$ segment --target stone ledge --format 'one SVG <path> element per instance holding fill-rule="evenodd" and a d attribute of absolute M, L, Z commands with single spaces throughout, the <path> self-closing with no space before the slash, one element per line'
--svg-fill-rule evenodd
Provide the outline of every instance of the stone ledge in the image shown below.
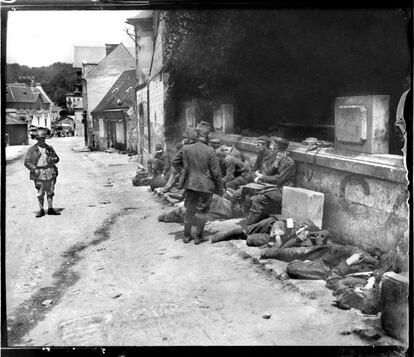
<path fill-rule="evenodd" d="M 406 176 L 407 172 L 404 166 L 404 161 L 402 156 L 398 155 L 371 155 L 363 153 L 350 152 L 333 148 L 322 148 L 318 153 L 316 157 L 315 164 L 317 166 L 373 177 L 378 179 L 407 184 L 407 180 Z M 225 145 L 233 145 L 235 142 L 240 150 L 255 154 L 260 150 L 256 145 L 256 138 L 252 137 L 244 137 L 240 135 L 230 134 L 213 133 L 213 137 L 219 138 Z M 292 156 L 296 161 L 309 164 L 313 163 L 315 151 L 306 152 L 307 146 L 297 142 L 291 142 L 289 148 Z"/>

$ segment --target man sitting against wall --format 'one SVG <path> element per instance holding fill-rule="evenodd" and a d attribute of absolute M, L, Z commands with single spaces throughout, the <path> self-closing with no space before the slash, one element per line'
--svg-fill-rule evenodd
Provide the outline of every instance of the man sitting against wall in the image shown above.
<path fill-rule="evenodd" d="M 269 137 L 265 136 L 261 136 L 257 138 L 257 147 L 258 145 L 260 151 L 259 152 L 257 156 L 256 160 L 253 166 L 253 171 L 260 171 L 266 163 L 272 157 L 273 153 L 270 147 L 271 143 L 271 139 Z"/>
<path fill-rule="evenodd" d="M 271 213 L 276 214 L 281 212 L 281 207 L 283 186 L 294 186 L 294 182 L 296 173 L 296 168 L 294 160 L 289 155 L 287 151 L 289 144 L 288 140 L 281 138 L 277 138 L 274 143 L 275 145 L 275 149 L 274 158 L 269 166 L 264 168 L 262 172 L 257 171 L 255 172 L 256 182 L 262 182 L 276 185 L 276 187 L 267 188 L 251 197 L 251 205 L 246 224 L 248 225 L 256 223 L 263 219 L 268 217 Z"/>
<path fill-rule="evenodd" d="M 226 189 L 237 190 L 241 186 L 253 181 L 250 163 L 248 160 L 243 161 L 240 151 L 236 150 L 233 150 L 227 154 L 224 160 L 225 174 L 223 178 L 223 184 Z"/>
<path fill-rule="evenodd" d="M 163 187 L 166 183 L 170 169 L 171 163 L 170 165 L 170 160 L 168 154 L 164 150 L 161 144 L 156 144 L 155 149 L 155 153 L 154 157 L 150 158 L 148 161 L 148 178 L 151 190 L 153 190 L 159 187 Z"/>
<path fill-rule="evenodd" d="M 249 178 L 247 183 L 252 181 L 255 179 L 255 175 L 253 175 L 253 172 L 257 172 L 266 175 L 270 173 L 276 152 L 271 147 L 271 139 L 266 136 L 262 136 L 257 138 L 257 144 L 256 144 L 259 148 L 259 152 L 252 168 L 249 169 L 250 173 L 248 177 Z M 239 188 L 235 189 L 235 190 L 230 187 L 227 188 L 225 195 L 225 197 L 229 199 L 233 202 L 237 202 L 242 205 L 244 205 L 244 212 L 249 210 L 251 201 L 250 200 L 251 193 L 242 192 L 244 191 L 240 184 Z M 235 152 L 239 152 L 237 148 Z"/>

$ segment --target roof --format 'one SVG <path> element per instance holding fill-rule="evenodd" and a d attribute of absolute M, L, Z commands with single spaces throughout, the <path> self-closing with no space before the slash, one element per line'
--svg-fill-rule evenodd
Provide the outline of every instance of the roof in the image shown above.
<path fill-rule="evenodd" d="M 27 123 L 23 120 L 17 117 L 16 113 L 7 112 L 6 115 L 6 125 L 27 125 Z"/>
<path fill-rule="evenodd" d="M 44 102 L 52 104 L 53 103 L 52 101 L 41 86 L 36 84 L 35 89 L 40 92 L 43 98 L 42 98 Z"/>
<path fill-rule="evenodd" d="M 82 64 L 84 61 L 88 63 L 99 63 L 106 55 L 106 50 L 105 46 L 74 46 L 74 55 L 73 68 L 82 68 Z"/>
<path fill-rule="evenodd" d="M 136 75 L 135 69 L 131 69 L 123 72 L 104 97 L 94 110 L 91 112 L 94 113 L 110 110 L 114 110 L 125 109 L 130 108 L 133 104 L 133 99 L 135 95 L 135 88 L 137 84 Z"/>
<path fill-rule="evenodd" d="M 13 103 L 13 102 L 34 103 L 40 101 L 44 103 L 51 103 L 50 99 L 47 96 L 43 89 L 39 86 L 37 86 L 33 89 L 24 83 L 12 83 L 6 85 L 6 102 Z"/>
<path fill-rule="evenodd" d="M 122 63 L 125 69 L 126 68 L 130 69 L 134 67 L 134 69 L 136 64 L 135 62 L 135 58 L 124 44 L 122 42 L 114 49 L 101 61 L 83 76 L 87 79 L 96 75 L 104 68 L 111 63 L 116 63 L 119 67 Z"/>
<path fill-rule="evenodd" d="M 82 63 L 84 62 L 92 64 L 97 64 L 101 62 L 106 56 L 106 46 L 74 46 L 74 53 L 73 68 L 82 68 Z M 135 59 L 135 48 L 126 47 L 131 54 Z"/>
<path fill-rule="evenodd" d="M 10 84 L 6 84 L 6 101 L 9 102 L 35 102 L 35 98 L 33 93 L 28 85 L 24 83 L 14 83 Z"/>

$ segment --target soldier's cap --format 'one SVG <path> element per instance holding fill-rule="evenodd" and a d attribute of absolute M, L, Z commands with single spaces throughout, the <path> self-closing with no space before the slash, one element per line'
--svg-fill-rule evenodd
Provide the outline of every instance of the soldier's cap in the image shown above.
<path fill-rule="evenodd" d="M 40 138 L 47 138 L 50 134 L 50 133 L 49 129 L 45 128 L 38 128 L 36 134 L 35 138 L 37 139 Z"/>
<path fill-rule="evenodd" d="M 194 129 L 190 129 L 188 128 L 183 132 L 182 136 L 183 138 L 194 139 L 196 138 L 196 134 Z"/>
<path fill-rule="evenodd" d="M 287 139 L 279 137 L 275 137 L 274 140 L 275 143 L 284 147 L 288 147 L 290 142 Z"/>
<path fill-rule="evenodd" d="M 163 148 L 161 144 L 156 144 L 155 149 L 156 153 L 157 152 L 163 151 Z"/>
<path fill-rule="evenodd" d="M 204 121 L 202 121 L 196 126 L 196 130 L 204 132 L 210 133 L 211 130 L 210 125 L 210 124 Z"/>
<path fill-rule="evenodd" d="M 270 143 L 270 141 L 271 141 L 269 137 L 265 136 L 261 136 L 257 138 L 257 141 L 266 143 Z"/>
<path fill-rule="evenodd" d="M 212 138 L 208 140 L 208 143 L 215 145 L 219 145 L 221 144 L 221 140 L 217 138 Z"/>

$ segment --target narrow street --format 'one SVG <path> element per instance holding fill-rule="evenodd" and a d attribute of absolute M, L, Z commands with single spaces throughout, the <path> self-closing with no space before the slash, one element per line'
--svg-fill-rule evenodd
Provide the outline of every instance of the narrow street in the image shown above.
<path fill-rule="evenodd" d="M 76 152 L 71 148 L 83 146 L 83 137 L 48 139 L 60 157 L 59 172 L 56 188 L 55 207 L 61 210 L 61 215 L 35 218 L 34 212 L 38 209 L 35 190 L 21 157 L 7 164 L 6 231 L 7 304 L 10 346 L 137 345 L 368 345 L 366 341 L 353 334 L 346 334 L 352 325 L 363 322 L 364 318 L 354 310 L 344 311 L 331 306 L 333 298 L 329 290 L 320 298 L 309 298 L 296 292 L 236 253 L 227 242 L 200 245 L 186 244 L 176 238 L 176 233 L 182 230 L 182 225 L 157 223 L 157 215 L 172 208 L 164 205 L 145 187 L 134 187 L 131 182 L 136 170 L 136 160 L 117 153 L 93 152 Z M 262 318 L 265 313 L 272 315 L 268 319 Z"/>

